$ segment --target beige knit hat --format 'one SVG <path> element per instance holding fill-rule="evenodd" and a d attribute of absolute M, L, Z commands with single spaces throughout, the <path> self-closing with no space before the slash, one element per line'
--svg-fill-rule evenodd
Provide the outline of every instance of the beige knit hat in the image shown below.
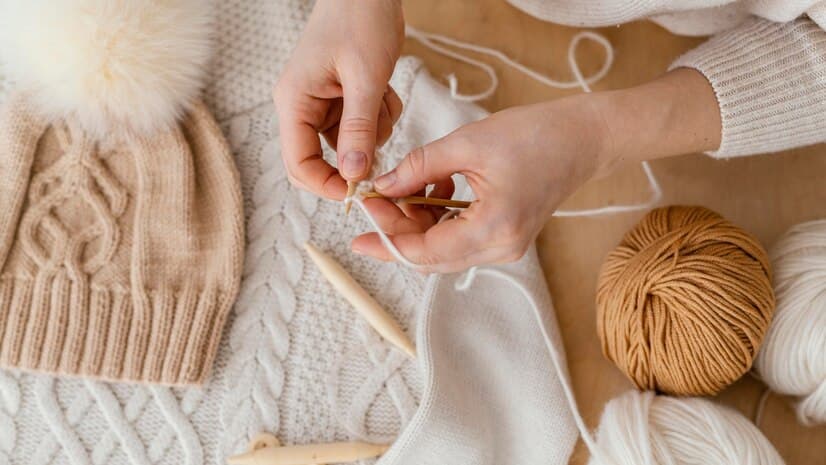
<path fill-rule="evenodd" d="M 141 97 L 156 98 L 187 70 L 203 67 L 202 46 L 193 54 L 195 39 L 204 39 L 203 18 L 196 15 L 199 29 L 167 20 L 176 34 L 191 34 L 181 46 L 190 50 L 152 50 L 153 44 L 144 44 L 142 54 L 167 61 L 170 79 L 158 83 L 157 70 L 130 69 L 115 61 L 130 44 L 129 27 L 150 27 L 155 17 L 162 26 L 172 10 L 199 3 L 191 0 L 168 2 L 132 0 L 128 4 L 155 8 L 124 12 L 115 30 L 118 36 L 97 48 L 95 60 L 100 66 L 73 78 L 80 83 L 70 92 L 61 91 L 59 105 L 47 102 L 56 92 L 48 73 L 29 63 L 12 63 L 29 74 L 14 76 L 28 85 L 7 99 L 0 110 L 0 367 L 118 380 L 180 385 L 202 383 L 209 373 L 227 315 L 239 289 L 243 252 L 243 219 L 239 177 L 226 142 L 206 106 L 196 100 L 197 87 L 150 108 Z M 63 9 L 73 9 L 99 35 L 101 22 L 116 11 L 107 11 L 98 0 L 55 0 Z M 63 38 L 62 45 L 82 46 L 83 31 L 74 26 L 71 39 Z M 116 104 L 133 104 L 137 123 L 130 120 L 129 113 Z M 118 85 L 116 72 L 127 72 L 128 87 Z M 103 88 L 84 87 L 104 74 Z M 185 75 L 187 81 L 198 85 L 198 80 Z M 61 62 L 60 53 L 50 59 Z"/>

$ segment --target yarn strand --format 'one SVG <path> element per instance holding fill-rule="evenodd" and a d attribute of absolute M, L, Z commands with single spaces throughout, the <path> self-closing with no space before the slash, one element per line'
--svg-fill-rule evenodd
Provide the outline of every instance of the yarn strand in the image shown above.
<path fill-rule="evenodd" d="M 562 389 L 580 435 L 590 452 L 600 463 L 608 465 L 612 463 L 605 458 L 590 433 L 580 413 L 570 380 L 563 366 L 562 356 L 559 352 L 547 330 L 542 318 L 542 311 L 529 291 L 514 277 L 498 269 L 472 267 L 463 278 L 456 282 L 454 288 L 458 291 L 468 291 L 474 282 L 477 275 L 483 274 L 498 278 L 509 283 L 520 291 L 523 296 L 528 302 L 542 334 L 543 339 L 554 366 L 555 373 L 559 379 Z"/>
<path fill-rule="evenodd" d="M 530 77 L 540 83 L 552 88 L 563 89 L 581 88 L 586 94 L 592 91 L 590 86 L 605 77 L 612 67 L 614 60 L 613 46 L 605 37 L 592 31 L 581 31 L 574 35 L 569 44 L 567 54 L 567 61 L 575 79 L 571 81 L 562 81 L 551 78 L 514 60 L 498 50 L 457 40 L 443 35 L 422 31 L 407 24 L 405 32 L 406 36 L 419 42 L 426 47 L 438 53 L 476 67 L 485 72 L 490 79 L 490 85 L 481 93 L 466 95 L 458 92 L 458 82 L 454 74 L 449 75 L 448 80 L 451 97 L 459 101 L 475 102 L 492 96 L 498 87 L 498 76 L 491 65 L 461 54 L 445 47 L 449 46 L 478 53 L 492 57 Z M 590 217 L 649 210 L 659 203 L 663 195 L 661 187 L 649 163 L 645 160 L 641 164 L 650 188 L 650 196 L 648 200 L 637 204 L 611 205 L 595 208 L 572 210 L 556 210 L 553 215 L 557 217 Z M 601 68 L 593 75 L 585 77 L 576 59 L 576 51 L 582 40 L 589 40 L 601 45 L 605 52 L 606 57 Z"/>
<path fill-rule="evenodd" d="M 452 98 L 461 101 L 477 101 L 491 96 L 498 86 L 498 78 L 492 66 L 448 49 L 446 45 L 491 56 L 516 69 L 541 83 L 554 88 L 569 89 L 579 87 L 585 92 L 591 92 L 590 85 L 602 79 L 611 68 L 614 58 L 613 47 L 603 36 L 590 31 L 583 31 L 575 35 L 568 47 L 568 62 L 575 77 L 575 81 L 561 81 L 555 80 L 513 60 L 500 51 L 459 41 L 445 36 L 421 31 L 408 25 L 405 34 L 438 53 L 477 67 L 489 76 L 491 83 L 487 89 L 478 94 L 466 95 L 458 93 L 458 83 L 454 74 L 448 77 Z M 528 290 L 513 276 L 496 269 L 473 267 L 454 285 L 457 291 L 469 291 L 477 275 L 484 274 L 506 281 L 518 289 L 528 302 L 540 327 L 544 341 L 566 399 L 569 408 L 581 437 L 594 458 L 604 465 L 611 465 L 599 448 L 580 414 L 571 383 L 563 364 L 562 356 L 557 349 L 542 320 L 541 310 Z M 650 199 L 640 204 L 614 205 L 582 210 L 557 210 L 553 215 L 560 217 L 595 216 L 645 210 L 657 204 L 662 196 L 662 190 L 648 162 L 643 162 L 642 166 L 652 191 Z M 363 214 L 390 254 L 401 264 L 412 269 L 421 269 L 420 265 L 413 262 L 402 254 L 365 206 L 361 196 L 361 188 L 355 194 L 345 198 L 345 205 L 355 204 Z M 606 59 L 601 69 L 593 75 L 585 78 L 575 58 L 576 47 L 585 39 L 594 41 L 603 46 L 606 53 Z M 438 221 L 441 222 L 449 219 L 457 214 L 457 210 L 451 210 Z"/>

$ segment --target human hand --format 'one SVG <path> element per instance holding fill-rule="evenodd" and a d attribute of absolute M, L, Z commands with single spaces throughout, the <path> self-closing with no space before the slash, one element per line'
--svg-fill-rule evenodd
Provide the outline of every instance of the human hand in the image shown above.
<path fill-rule="evenodd" d="M 385 197 L 397 198 L 415 194 L 421 195 L 427 185 L 436 184 L 430 196 L 444 198 L 453 194 L 452 174 L 461 173 L 466 177 L 477 200 L 455 219 L 436 224 L 445 209 L 392 203 L 388 200 L 373 198 L 364 200 L 366 206 L 402 254 L 428 271 L 450 272 L 485 263 L 497 263 L 516 260 L 523 255 L 559 203 L 597 171 L 604 142 L 599 118 L 581 98 L 569 98 L 553 102 L 514 108 L 497 113 L 481 121 L 464 126 L 445 137 L 411 152 L 396 169 L 375 180 L 374 188 Z M 386 260 L 393 260 L 375 232 L 356 237 L 352 245 L 354 251 Z"/>
<path fill-rule="evenodd" d="M 402 103 L 388 83 L 400 53 L 404 35 L 404 22 L 400 0 L 361 0 L 357 6 L 338 0 L 318 0 L 300 41 L 274 89 L 273 95 L 278 113 L 283 157 L 289 179 L 294 185 L 331 199 L 342 200 L 346 193 L 346 180 L 359 181 L 369 174 L 376 145 L 382 144 L 392 134 L 392 127 L 402 111 Z M 319 136 L 323 136 L 337 152 L 339 172 L 324 161 Z"/>
<path fill-rule="evenodd" d="M 436 224 L 446 209 L 395 204 L 385 199 L 365 199 L 365 205 L 402 254 L 428 272 L 451 272 L 482 264 L 519 260 L 561 202 L 592 176 L 607 172 L 618 162 L 637 162 L 679 154 L 716 149 L 720 142 L 720 113 L 714 92 L 705 77 L 695 70 L 682 68 L 672 71 L 651 82 L 629 89 L 580 95 L 534 105 L 513 108 L 460 128 L 443 138 L 411 152 L 396 169 L 375 180 L 376 191 L 392 199 L 424 192 L 426 185 L 436 185 L 430 195 L 434 197 L 450 197 L 453 192 L 452 174 L 461 173 L 466 177 L 477 200 L 455 219 Z M 352 245 L 353 251 L 386 260 L 394 259 L 374 232 L 356 238 Z"/>

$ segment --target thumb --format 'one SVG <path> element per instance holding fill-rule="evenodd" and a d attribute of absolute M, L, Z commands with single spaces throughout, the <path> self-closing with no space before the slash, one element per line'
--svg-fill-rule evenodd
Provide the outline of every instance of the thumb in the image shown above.
<path fill-rule="evenodd" d="M 459 150 L 451 150 L 447 141 L 443 138 L 415 149 L 407 155 L 395 169 L 376 179 L 374 185 L 377 191 L 384 195 L 391 197 L 400 197 L 410 195 L 421 190 L 430 184 L 434 184 L 464 170 L 464 158 Z"/>
<path fill-rule="evenodd" d="M 368 85 L 352 85 L 348 87 L 347 83 L 343 83 L 343 108 L 341 117 L 337 144 L 338 152 L 338 164 L 341 176 L 349 181 L 358 181 L 365 178 L 369 173 L 376 145 L 377 135 L 378 118 L 383 96 L 383 87 Z"/>

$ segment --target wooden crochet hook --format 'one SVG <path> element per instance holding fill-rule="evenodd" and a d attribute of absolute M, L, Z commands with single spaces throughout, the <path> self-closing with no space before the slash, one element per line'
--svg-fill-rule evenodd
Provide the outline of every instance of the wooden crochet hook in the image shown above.
<path fill-rule="evenodd" d="M 394 199 L 388 199 L 396 202 L 417 205 L 425 205 L 465 209 L 471 206 L 472 202 L 421 196 L 408 196 Z M 388 198 L 377 192 L 368 192 L 364 194 L 364 198 Z"/>
<path fill-rule="evenodd" d="M 294 446 L 281 446 L 279 441 L 273 434 L 263 433 L 255 437 L 250 445 L 250 451 L 245 453 L 230 457 L 227 460 L 230 465 L 323 465 L 333 463 L 354 462 L 360 460 L 381 456 L 390 446 L 360 442 L 350 442 L 298 445 Z"/>
<path fill-rule="evenodd" d="M 331 257 L 324 253 L 311 243 L 307 241 L 305 248 L 309 256 L 324 276 L 332 285 L 368 322 L 382 337 L 399 348 L 413 358 L 417 357 L 415 347 L 406 334 L 391 315 L 385 311 L 379 303 L 362 287 L 354 279 L 340 264 Z"/>

